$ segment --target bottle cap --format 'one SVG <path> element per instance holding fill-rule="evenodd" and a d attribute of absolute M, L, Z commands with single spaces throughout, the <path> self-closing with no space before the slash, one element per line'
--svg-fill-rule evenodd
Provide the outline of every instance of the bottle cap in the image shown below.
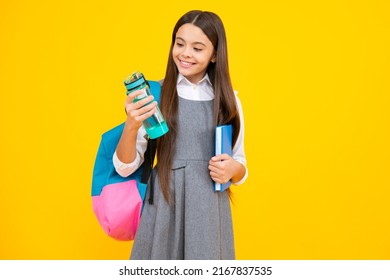
<path fill-rule="evenodd" d="M 124 80 L 124 83 L 128 91 L 129 90 L 130 90 L 137 87 L 143 83 L 145 83 L 145 79 L 143 74 L 139 71 L 135 71 Z"/>

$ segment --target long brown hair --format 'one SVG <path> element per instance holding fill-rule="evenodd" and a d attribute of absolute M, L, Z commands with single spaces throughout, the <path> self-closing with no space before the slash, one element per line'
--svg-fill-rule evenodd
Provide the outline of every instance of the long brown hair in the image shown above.
<path fill-rule="evenodd" d="M 176 33 L 181 26 L 187 23 L 193 24 L 201 29 L 212 43 L 216 54 L 216 59 L 215 63 L 209 63 L 207 70 L 209 77 L 214 89 L 214 106 L 213 121 L 215 125 L 226 124 L 232 124 L 233 130 L 233 146 L 237 139 L 240 128 L 240 121 L 235 98 L 230 78 L 228 63 L 227 43 L 225 31 L 223 24 L 219 16 L 214 13 L 205 11 L 195 10 L 183 15 L 178 21 L 174 27 L 166 72 L 162 87 L 161 98 L 161 110 L 169 128 L 169 132 L 158 139 L 157 148 L 158 167 L 157 169 L 161 190 L 167 202 L 170 203 L 169 186 L 171 171 L 172 161 L 176 147 L 175 142 L 178 131 L 177 121 L 178 105 L 178 96 L 176 86 L 179 73 L 173 58 L 172 53 L 176 38 Z"/>

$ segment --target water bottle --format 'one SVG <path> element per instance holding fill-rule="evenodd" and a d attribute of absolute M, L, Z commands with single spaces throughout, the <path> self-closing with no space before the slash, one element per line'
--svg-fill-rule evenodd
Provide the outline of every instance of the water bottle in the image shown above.
<path fill-rule="evenodd" d="M 166 123 L 158 106 L 157 105 L 156 112 L 152 116 L 148 118 L 143 122 L 143 126 L 151 139 L 155 139 L 160 137 L 169 131 L 168 127 Z M 147 97 L 147 96 L 152 95 L 148 84 L 144 76 L 141 72 L 137 71 L 125 79 L 124 83 L 127 90 L 127 95 L 134 91 L 139 90 L 144 91 L 140 95 L 136 96 L 133 102 L 136 102 Z"/>

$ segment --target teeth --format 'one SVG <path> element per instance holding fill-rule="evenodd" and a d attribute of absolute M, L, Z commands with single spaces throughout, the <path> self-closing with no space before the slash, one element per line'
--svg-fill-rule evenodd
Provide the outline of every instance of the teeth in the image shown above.
<path fill-rule="evenodd" d="M 192 63 L 188 63 L 188 62 L 181 61 L 182 64 L 186 66 L 188 66 L 192 65 Z"/>

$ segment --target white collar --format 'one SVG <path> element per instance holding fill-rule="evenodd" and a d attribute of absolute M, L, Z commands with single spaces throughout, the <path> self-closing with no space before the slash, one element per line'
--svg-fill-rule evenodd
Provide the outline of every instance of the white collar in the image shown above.
<path fill-rule="evenodd" d="M 212 84 L 210 80 L 209 75 L 206 73 L 204 77 L 196 84 L 193 83 L 189 81 L 186 77 L 179 73 L 177 81 L 177 85 L 181 84 L 185 84 L 193 86 L 201 85 L 200 84 L 206 81 L 207 82 L 212 86 Z"/>

